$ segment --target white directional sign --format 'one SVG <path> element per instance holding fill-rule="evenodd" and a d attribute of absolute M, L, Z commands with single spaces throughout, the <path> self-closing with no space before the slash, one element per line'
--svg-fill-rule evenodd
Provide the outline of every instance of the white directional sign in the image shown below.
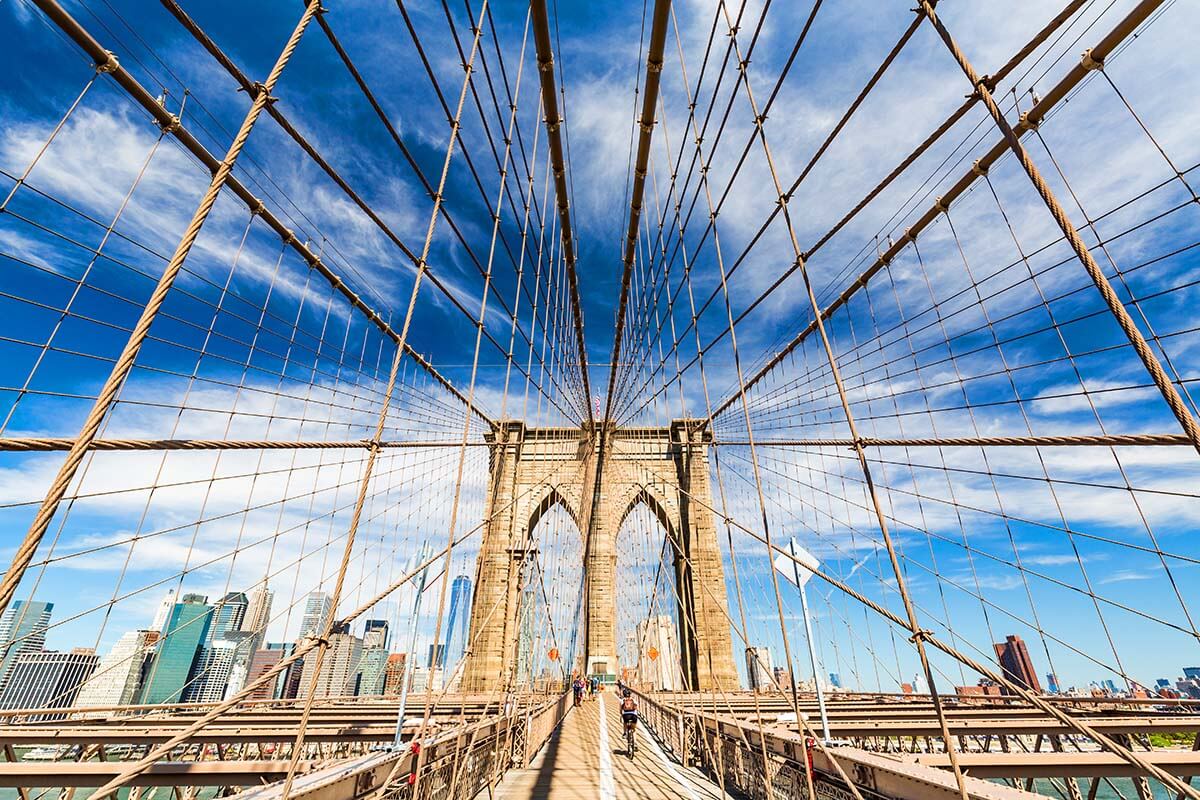
<path fill-rule="evenodd" d="M 783 553 L 777 554 L 773 562 L 774 568 L 780 572 L 786 579 L 795 584 L 797 583 L 797 572 L 799 580 L 798 586 L 802 586 L 808 582 L 813 573 L 820 569 L 820 562 L 816 557 L 793 542 L 791 548 L 792 554 L 799 563 L 798 566 L 793 560 Z"/>

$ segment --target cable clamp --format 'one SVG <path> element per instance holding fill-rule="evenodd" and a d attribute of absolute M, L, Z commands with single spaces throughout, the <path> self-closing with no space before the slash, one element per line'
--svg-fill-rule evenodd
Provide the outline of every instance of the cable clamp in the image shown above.
<path fill-rule="evenodd" d="M 311 634 L 304 638 L 313 642 L 314 646 L 318 646 L 328 648 L 330 643 L 327 639 Z"/>
<path fill-rule="evenodd" d="M 1040 122 L 1031 118 L 1030 115 L 1030 111 L 1026 111 L 1021 113 L 1019 120 L 1019 123 L 1024 129 L 1036 131 L 1038 129 Z"/>
<path fill-rule="evenodd" d="M 1081 54 L 1081 65 L 1086 71 L 1103 70 L 1104 66 L 1104 62 L 1102 58 L 1098 59 L 1092 55 L 1092 50 L 1090 47 Z"/>
<path fill-rule="evenodd" d="M 942 196 L 939 195 L 936 199 L 934 207 L 938 212 L 944 214 L 948 212 L 948 207 L 944 200 Z"/>
<path fill-rule="evenodd" d="M 237 91 L 245 91 L 255 99 L 268 91 L 264 83 L 257 81 L 250 83 L 248 87 L 239 87 Z"/>
<path fill-rule="evenodd" d="M 653 61 L 647 60 L 647 71 L 650 73 L 661 73 L 663 66 L 663 61 Z"/>
<path fill-rule="evenodd" d="M 173 114 L 169 116 L 168 120 L 158 122 L 158 126 L 164 134 L 172 134 L 179 130 L 181 126 L 181 122 L 178 116 Z"/>
<path fill-rule="evenodd" d="M 973 163 L 971 170 L 973 174 L 979 177 L 982 177 L 988 175 L 988 168 L 982 164 L 982 159 L 976 159 Z"/>
<path fill-rule="evenodd" d="M 553 70 L 554 62 L 552 56 L 544 61 L 539 59 L 538 62 L 539 70 L 543 72 L 547 72 Z"/>
<path fill-rule="evenodd" d="M 927 642 L 933 638 L 933 631 L 928 629 L 918 629 L 909 639 L 909 641 L 915 644 Z"/>
<path fill-rule="evenodd" d="M 95 67 L 96 72 L 102 74 L 115 72 L 120 66 L 118 59 L 112 51 L 105 50 L 106 57 L 105 61 L 97 63 Z"/>

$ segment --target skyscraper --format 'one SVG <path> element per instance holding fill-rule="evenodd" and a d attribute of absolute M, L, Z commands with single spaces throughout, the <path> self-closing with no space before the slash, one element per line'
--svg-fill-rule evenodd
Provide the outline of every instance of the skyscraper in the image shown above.
<path fill-rule="evenodd" d="M 467 575 L 458 575 L 452 584 L 449 615 L 444 644 L 447 657 L 451 663 L 456 663 L 462 656 L 466 648 L 469 632 L 472 581 Z"/>
<path fill-rule="evenodd" d="M 1005 642 L 994 644 L 997 659 L 1005 677 L 1014 683 L 1027 689 L 1040 693 L 1041 689 L 1040 684 L 1026 645 L 1018 635 L 1008 635 Z"/>
<path fill-rule="evenodd" d="M 230 632 L 241 631 L 249 603 L 246 594 L 242 592 L 231 592 L 226 594 L 216 603 L 207 639 L 211 642 L 221 640 L 228 640 Z"/>
<path fill-rule="evenodd" d="M 149 629 L 162 633 L 171 612 L 175 604 L 175 590 L 171 589 L 166 592 L 157 609 L 153 620 Z"/>
<path fill-rule="evenodd" d="M 299 634 L 300 638 L 311 635 L 318 635 L 322 633 L 332 611 L 332 599 L 325 592 L 311 592 L 307 597 L 306 607 Z"/>
<path fill-rule="evenodd" d="M 183 702 L 218 702 L 224 698 L 238 648 L 238 643 L 221 639 L 207 644 L 201 648 L 188 681 L 182 693 Z"/>
<path fill-rule="evenodd" d="M 314 683 L 314 675 L 318 659 L 314 656 L 306 659 L 298 690 L 298 697 L 307 698 L 310 693 L 315 697 L 342 696 L 353 692 L 353 682 L 361 656 L 362 643 L 359 638 L 350 634 L 348 625 L 344 624 L 336 627 L 329 637 L 329 645 Z"/>
<path fill-rule="evenodd" d="M 180 602 L 174 605 L 165 625 L 163 637 L 160 641 L 140 701 L 145 704 L 176 703 L 180 701 L 196 660 L 207 637 L 213 614 L 213 608 L 202 595 L 186 594 Z"/>
<path fill-rule="evenodd" d="M 248 604 L 240 630 L 257 633 L 259 643 L 265 639 L 267 627 L 270 621 L 270 614 L 274 594 L 265 583 L 251 591 L 248 596 Z"/>
<path fill-rule="evenodd" d="M 445 665 L 445 645 L 439 645 L 429 644 L 427 666 L 430 669 L 443 669 Z"/>
<path fill-rule="evenodd" d="M 93 650 L 78 648 L 69 653 L 49 651 L 27 651 L 19 653 L 11 668 L 10 678 L 0 695 L 0 709 L 67 708 L 74 702 L 81 686 L 96 668 L 98 660 Z M 62 712 L 29 716 L 26 721 L 64 719 L 66 714 Z"/>
<path fill-rule="evenodd" d="M 385 696 L 394 697 L 400 693 L 406 672 L 407 656 L 403 653 L 389 654 L 385 669 L 385 679 L 383 692 Z"/>
<path fill-rule="evenodd" d="M 28 652 L 39 652 L 44 648 L 46 633 L 54 603 L 14 600 L 0 617 L 0 692 L 7 685 L 8 677 L 20 654 Z"/>
<path fill-rule="evenodd" d="M 294 698 L 298 689 L 300 677 L 302 673 L 304 660 L 302 658 L 288 665 L 278 676 L 275 682 L 273 695 L 278 698 Z M 289 657 L 294 653 L 296 644 L 292 642 L 275 642 L 266 644 L 266 649 L 273 651 L 277 650 L 281 652 L 280 660 Z"/>
<path fill-rule="evenodd" d="M 386 620 L 370 619 L 365 622 L 363 641 L 363 646 L 364 650 L 373 649 L 382 649 L 386 650 L 388 642 L 388 624 Z"/>
<path fill-rule="evenodd" d="M 772 686 L 771 678 L 772 674 L 772 659 L 769 647 L 746 647 L 746 660 L 749 689 L 762 691 L 769 690 Z"/>
<path fill-rule="evenodd" d="M 374 696 L 383 695 L 389 654 L 385 649 L 379 648 L 364 649 L 357 670 L 356 689 L 355 694 L 362 696 Z"/>
<path fill-rule="evenodd" d="M 161 633 L 157 630 L 139 630 L 126 632 L 100 660 L 96 669 L 81 688 L 74 703 L 78 707 L 125 705 L 133 703 L 137 697 L 147 662 L 153 658 L 154 648 Z"/>
<path fill-rule="evenodd" d="M 254 653 L 249 663 L 246 680 L 246 685 L 250 685 L 272 669 L 284 658 L 285 652 L 281 649 L 260 649 Z M 268 682 L 252 691 L 248 697 L 252 700 L 267 700 L 272 699 L 276 696 L 279 680 Z"/>

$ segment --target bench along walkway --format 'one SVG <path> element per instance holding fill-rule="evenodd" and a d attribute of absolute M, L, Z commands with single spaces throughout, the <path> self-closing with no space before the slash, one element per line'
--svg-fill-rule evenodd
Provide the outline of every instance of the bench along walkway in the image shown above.
<path fill-rule="evenodd" d="M 628 759 L 617 702 L 614 696 L 601 694 L 598 698 L 570 711 L 560 726 L 528 768 L 508 772 L 498 787 L 496 797 L 502 800 L 715 800 L 721 797 L 720 789 L 703 776 L 670 760 L 641 723 L 638 727 L 635 759 Z"/>

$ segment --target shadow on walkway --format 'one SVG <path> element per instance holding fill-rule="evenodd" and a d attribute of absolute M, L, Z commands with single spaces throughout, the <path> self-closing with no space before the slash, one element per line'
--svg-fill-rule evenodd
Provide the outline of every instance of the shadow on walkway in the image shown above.
<path fill-rule="evenodd" d="M 559 756 L 559 751 L 562 744 L 562 735 L 565 728 L 567 718 L 578 709 L 571 709 L 556 728 L 542 751 L 535 758 L 542 759 L 533 788 L 533 797 L 548 796 L 555 772 L 555 765 Z"/>

